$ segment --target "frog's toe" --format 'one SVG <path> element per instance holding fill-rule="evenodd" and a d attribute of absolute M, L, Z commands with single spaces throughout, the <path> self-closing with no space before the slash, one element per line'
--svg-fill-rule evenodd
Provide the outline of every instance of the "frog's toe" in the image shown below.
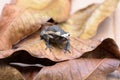
<path fill-rule="evenodd" d="M 69 53 L 67 52 L 71 53 L 71 51 L 69 50 L 64 50 L 64 53 Z"/>
<path fill-rule="evenodd" d="M 48 47 L 46 47 L 45 50 L 49 49 L 50 53 L 51 52 L 53 48 L 50 46 Z"/>

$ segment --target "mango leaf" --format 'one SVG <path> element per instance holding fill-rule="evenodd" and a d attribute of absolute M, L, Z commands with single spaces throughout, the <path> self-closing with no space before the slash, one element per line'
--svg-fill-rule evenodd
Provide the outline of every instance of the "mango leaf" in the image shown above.
<path fill-rule="evenodd" d="M 47 16 L 43 16 L 45 15 L 39 13 L 39 12 L 31 10 L 27 9 L 29 10 L 22 9 L 22 11 L 20 7 L 20 9 L 16 8 L 18 7 L 14 5 L 7 5 L 7 7 L 5 7 L 2 15 L 4 16 L 0 19 L 0 34 L 1 32 L 0 37 L 1 35 L 0 40 L 0 50 L 4 50 L 12 48 L 12 45 L 16 44 L 18 42 L 27 36 L 35 32 L 39 29 L 40 29 L 41 25 L 42 24 L 46 22 L 46 21 L 50 19 L 51 18 Z"/>
<path fill-rule="evenodd" d="M 56 65 L 49 67 L 45 67 L 41 69 L 41 70 L 35 78 L 35 80 L 59 80 L 57 79 L 62 80 L 106 80 L 108 74 L 112 72 L 116 69 L 117 69 L 120 63 L 120 61 L 119 60 L 111 59 L 78 59 L 76 60 L 72 60 L 64 62 L 58 63 Z"/>
<path fill-rule="evenodd" d="M 15 3 L 13 4 L 15 4 L 22 7 L 31 9 L 40 11 L 40 13 L 44 14 L 44 15 L 52 17 L 56 22 L 62 22 L 68 19 L 69 18 L 70 10 L 70 0 L 42 0 L 38 1 L 40 0 L 34 1 L 36 0 L 30 0 L 29 2 L 26 0 L 17 0 L 13 2 Z"/>

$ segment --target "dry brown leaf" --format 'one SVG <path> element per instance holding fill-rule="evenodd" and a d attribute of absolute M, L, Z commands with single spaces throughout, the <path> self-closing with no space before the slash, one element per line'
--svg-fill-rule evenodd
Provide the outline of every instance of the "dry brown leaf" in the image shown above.
<path fill-rule="evenodd" d="M 83 27 L 84 27 L 84 29 L 80 36 L 80 38 L 85 39 L 92 38 L 90 37 L 94 36 L 97 30 L 98 26 L 106 17 L 110 16 L 113 12 L 113 10 L 114 12 L 116 8 L 119 1 L 120 0 L 105 0 L 93 13 L 86 22 Z"/>
<path fill-rule="evenodd" d="M 71 40 L 71 44 L 70 49 L 71 53 L 64 53 L 64 50 L 63 49 L 59 49 L 59 47 L 55 46 L 54 45 L 51 53 L 48 48 L 48 50 L 45 50 L 46 46 L 44 41 L 40 40 L 39 36 L 36 32 L 36 35 L 31 37 L 31 38 L 25 41 L 22 42 L 24 43 L 19 43 L 21 44 L 16 46 L 20 48 L 16 49 L 17 50 L 25 50 L 31 54 L 32 55 L 36 57 L 43 58 L 47 58 L 54 61 L 59 61 L 71 59 L 77 58 L 81 56 L 81 58 L 84 54 L 85 56 L 87 51 L 88 55 L 92 55 L 91 54 L 93 55 L 90 57 L 95 58 L 105 58 L 112 57 L 112 58 L 116 57 L 120 59 L 120 52 L 118 47 L 114 40 L 110 39 L 111 38 L 105 39 L 102 43 L 101 41 L 101 45 L 99 41 L 83 40 L 79 40 L 76 38 L 73 37 L 69 40 Z M 88 59 L 88 56 L 87 57 Z"/>
<path fill-rule="evenodd" d="M 96 59 L 101 58 L 107 58 L 105 57 L 109 58 L 107 57 L 111 58 L 109 57 L 113 58 L 117 58 L 120 59 L 120 53 L 119 48 L 116 44 L 114 40 L 107 38 L 109 39 L 106 39 L 92 51 L 86 53 L 81 56 L 83 59 L 83 57 L 86 58 L 98 58 Z"/>
<path fill-rule="evenodd" d="M 108 73 L 107 80 L 119 80 L 120 78 L 120 72 L 117 70 L 115 70 L 115 71 L 109 74 Z"/>
<path fill-rule="evenodd" d="M 43 16 L 45 15 L 38 13 L 40 12 L 29 10 L 24 10 L 26 9 L 21 10 L 21 7 L 18 11 L 17 8 L 18 10 L 17 6 L 12 5 L 8 5 L 8 6 L 4 8 L 3 14 L 2 14 L 3 16 L 0 21 L 0 34 L 1 32 L 0 37 L 1 35 L 0 40 L 0 50 L 4 50 L 9 49 L 11 48 L 13 44 L 15 44 L 20 41 L 20 40 L 33 33 L 39 29 L 40 29 L 41 25 L 42 24 L 46 22 L 46 21 L 50 19 L 51 18 L 47 16 Z M 15 15 L 12 15 L 13 14 Z M 39 25 L 36 25 L 37 24 Z"/>
<path fill-rule="evenodd" d="M 46 8 L 48 6 L 55 1 L 53 0 L 28 0 L 30 1 L 26 0 L 12 0 L 11 2 L 19 6 L 21 6 L 25 8 L 36 9 L 40 9 L 38 10 Z M 26 5 L 26 3 L 27 3 L 27 4 Z"/>
<path fill-rule="evenodd" d="M 4 59 L 0 59 L 0 62 L 4 61 L 4 64 L 11 65 L 12 62 L 13 63 L 18 63 L 16 62 L 21 63 L 21 62 L 23 63 L 27 63 L 28 65 L 30 64 L 37 64 L 36 67 L 21 67 L 20 69 L 20 66 L 18 67 L 14 65 L 14 66 L 12 65 L 14 67 L 18 69 L 24 76 L 26 80 L 33 80 L 33 78 L 38 79 L 48 80 L 49 77 L 50 79 L 51 80 L 57 80 L 59 78 L 65 80 L 104 80 L 105 78 L 109 78 L 111 77 L 107 77 L 114 71 L 117 70 L 120 63 L 120 61 L 116 59 L 89 59 L 81 58 L 67 61 L 61 62 L 54 64 L 56 63 L 52 61 L 48 61 L 48 60 L 44 58 L 42 59 L 43 58 L 38 58 L 32 57 L 29 53 L 25 53 L 23 50 L 21 53 L 15 53 L 10 57 L 6 58 L 6 60 Z M 44 65 L 42 69 L 38 68 L 37 65 L 40 64 Z M 36 70 L 37 68 L 39 72 L 37 75 Z M 30 72 L 32 68 L 32 72 L 30 74 Z M 7 70 L 7 72 L 9 71 L 11 70 Z M 34 66 L 36 65 L 32 65 Z M 52 77 L 53 76 L 55 77 Z M 74 79 L 71 79 L 72 78 Z M 97 79 L 98 78 L 100 79 Z"/>
<path fill-rule="evenodd" d="M 68 19 L 70 12 L 70 1 L 68 0 L 54 0 L 54 1 L 50 6 L 46 7 L 46 9 L 39 11 L 42 13 L 47 15 L 51 17 L 57 22 L 62 22 Z"/>
<path fill-rule="evenodd" d="M 82 57 L 86 58 L 83 56 L 85 51 L 86 52 L 90 50 L 92 50 L 94 51 L 88 53 L 90 54 L 93 52 L 93 54 L 91 58 L 105 58 L 111 56 L 109 57 L 115 58 L 116 54 L 120 56 L 119 51 L 117 46 L 112 39 L 107 39 L 102 42 L 95 50 L 95 51 L 93 50 L 97 45 L 98 44 L 93 44 L 91 43 L 95 41 L 88 41 L 88 42 L 84 40 L 84 41 L 73 38 L 71 39 L 74 45 L 71 45 L 72 48 L 71 49 L 73 53 L 69 53 L 65 54 L 60 48 L 60 50 L 54 47 L 53 48 L 51 54 L 49 50 L 45 50 L 45 46 L 46 48 L 44 41 L 40 40 L 39 33 L 36 32 L 36 33 L 24 40 L 15 46 L 13 47 L 18 49 L 15 49 L 2 52 L 1 50 L 0 57 L 4 59 L 0 59 L 0 62 L 2 62 L 5 64 L 9 64 L 13 62 L 19 62 L 31 64 L 33 63 L 36 64 L 42 64 L 45 62 L 44 66 L 45 65 L 50 66 L 48 67 L 44 67 L 43 65 L 43 68 L 36 77 L 36 79 L 39 79 L 48 80 L 49 77 L 52 80 L 52 78 L 56 80 L 56 79 L 61 78 L 59 79 L 63 78 L 63 80 L 82 80 L 86 79 L 90 80 L 94 80 L 99 77 L 100 80 L 105 79 L 107 75 L 117 69 L 119 60 L 109 59 L 84 59 L 80 58 L 76 60 L 74 58 Z M 29 72 L 26 78 L 26 80 L 31 78 L 30 75 L 34 75 L 33 74 Z M 71 60 L 62 62 L 59 61 L 67 60 L 69 59 L 73 59 L 75 60 Z M 50 61 L 45 60 L 48 59 L 52 60 L 52 62 Z M 58 64 L 54 65 L 56 62 L 60 62 Z M 99 57 L 93 56 L 95 55 L 99 55 Z M 103 55 L 100 54 L 105 54 L 105 56 Z M 87 58 L 90 58 L 88 55 Z M 28 52 L 26 55 L 26 51 Z M 36 56 L 33 58 L 32 56 Z M 37 58 L 35 58 L 35 57 L 39 57 Z M 66 72 L 66 73 L 64 72 L 65 70 Z M 73 79 L 71 77 L 72 75 Z M 78 48 L 75 47 L 77 46 Z M 43 59 L 42 61 L 40 60 Z M 21 68 L 24 69 L 26 68 Z M 77 71 L 80 70 L 79 72 Z M 61 76 L 64 75 L 66 76 Z M 77 77 L 75 76 L 78 75 Z M 53 76 L 55 77 L 50 77 Z M 96 51 L 96 53 L 94 52 Z M 37 63 L 36 61 L 37 59 Z M 81 73 L 81 77 L 80 75 Z M 109 45 L 106 45 L 107 44 Z M 10 57 L 7 57 L 8 56 Z M 119 56 L 118 57 L 119 59 Z M 21 59 L 22 58 L 24 59 Z M 51 65 L 48 65 L 49 64 Z M 88 66 L 90 67 L 87 67 Z M 98 75 L 100 76 L 97 76 Z M 33 79 L 33 76 L 32 77 Z"/>
<path fill-rule="evenodd" d="M 62 80 L 106 80 L 108 74 L 112 72 L 117 69 L 120 63 L 120 61 L 119 60 L 111 59 L 80 59 L 76 60 L 72 60 L 64 62 L 58 63 L 56 65 L 49 67 L 45 67 L 41 69 L 41 70 L 35 78 L 35 80 L 59 80 L 57 79 Z"/>
<path fill-rule="evenodd" d="M 23 76 L 22 75 L 19 71 L 12 67 L 5 65 L 0 65 L 0 80 L 24 80 Z"/>
<path fill-rule="evenodd" d="M 43 58 L 47 58 L 54 61 L 60 61 L 65 60 L 72 59 L 76 58 L 80 56 L 85 52 L 93 50 L 100 42 L 98 41 L 94 41 L 94 43 L 91 41 L 87 40 L 87 43 L 86 40 L 79 40 L 76 38 L 70 38 L 70 42 L 71 44 L 70 49 L 71 53 L 65 53 L 63 48 L 62 48 L 58 45 L 53 45 L 52 48 L 53 48 L 51 52 L 50 51 L 49 49 L 45 50 L 46 46 L 45 42 L 43 41 L 45 40 L 40 40 L 39 32 L 36 32 L 36 33 L 32 35 L 27 39 L 26 39 L 20 43 L 15 46 L 16 47 L 18 48 L 14 50 L 16 51 L 23 50 L 24 50 L 28 52 L 32 55 L 36 57 Z"/>
<path fill-rule="evenodd" d="M 116 8 L 119 1 L 120 0 L 113 0 L 115 1 L 111 0 L 104 0 L 106 1 L 101 4 L 94 4 L 90 5 L 87 7 L 83 9 L 78 11 L 72 15 L 71 16 L 66 22 L 61 25 L 62 28 L 67 31 L 71 33 L 70 34 L 73 36 L 76 36 L 84 39 L 88 39 L 94 36 L 97 31 L 98 25 L 107 17 L 111 15 Z"/>
<path fill-rule="evenodd" d="M 41 13 L 48 16 L 52 17 L 56 22 L 62 22 L 68 19 L 70 12 L 70 0 L 42 0 L 38 1 L 38 0 L 37 1 L 33 0 L 30 0 L 29 2 L 26 0 L 18 0 L 14 1 L 15 4 L 21 6 L 25 8 L 27 8 L 40 11 L 40 13 Z M 27 6 L 26 4 L 27 2 Z"/>
<path fill-rule="evenodd" d="M 69 14 L 70 5 L 70 1 L 68 0 L 64 1 L 60 0 L 58 1 L 54 1 L 54 3 L 52 3 L 52 5 L 45 9 L 41 11 L 41 12 L 37 10 L 25 9 L 24 8 L 19 6 L 19 5 L 10 4 L 6 5 L 6 6 L 3 10 L 1 19 L 0 20 L 0 29 L 1 27 L 0 31 L 1 35 L 0 42 L 0 50 L 4 50 L 9 49 L 15 44 L 25 37 L 33 33 L 39 29 L 40 28 L 40 24 L 42 24 L 47 21 L 51 17 L 47 17 L 52 15 L 52 17 L 61 21 L 62 20 L 64 21 L 68 16 L 66 16 L 68 14 Z M 52 8 L 55 7 L 55 10 L 54 8 L 52 12 L 51 9 Z M 64 8 L 65 10 L 65 11 L 62 12 L 61 9 L 62 11 Z M 65 12 L 67 12 L 66 15 L 64 13 Z M 66 6 L 67 4 L 69 6 L 67 7 Z M 35 25 L 38 23 L 38 26 Z M 63 13 L 57 12 L 59 11 Z M 61 15 L 62 15 L 64 16 L 62 17 Z M 66 7 L 66 8 L 65 8 L 63 7 Z M 60 14 L 61 14 L 60 16 L 59 14 Z M 60 17 L 61 19 L 59 19 Z M 57 6 L 59 7 L 56 7 Z M 67 11 L 66 9 L 67 8 Z M 51 15 L 48 15 L 49 14 Z M 2 45 L 3 44 L 5 45 Z"/>
<path fill-rule="evenodd" d="M 10 69 L 6 69 L 8 66 L 12 66 L 14 68 L 18 69 L 21 73 L 25 79 L 26 80 L 33 80 L 34 76 L 36 76 L 36 75 L 40 70 L 42 67 L 47 66 L 51 66 L 57 63 L 46 58 L 38 58 L 31 56 L 28 52 L 24 51 L 18 51 L 16 52 L 10 56 L 3 59 L 0 58 L 0 73 L 2 74 L 2 71 L 6 71 L 4 72 L 5 74 L 4 75 L 8 72 L 8 77 L 10 75 L 9 72 L 11 72 L 12 75 L 12 71 L 10 70 L 13 70 L 14 69 L 8 70 Z M 1 80 L 1 77 L 3 77 L 3 75 L 0 75 L 0 79 Z M 18 74 L 16 74 L 16 77 L 20 75 Z M 6 68 L 4 67 L 6 66 Z M 4 68 L 1 68 L 2 67 Z"/>
<path fill-rule="evenodd" d="M 95 4 L 91 4 L 93 5 L 90 5 L 87 7 L 83 9 L 78 11 L 72 15 L 70 17 L 65 23 L 61 24 L 61 27 L 68 32 L 70 32 L 70 35 L 76 37 L 74 36 L 79 36 L 83 30 L 83 25 L 84 25 L 86 21 L 90 16 L 93 12 L 99 5 Z"/>
<path fill-rule="evenodd" d="M 11 55 L 12 54 L 17 51 L 21 51 L 22 50 L 26 51 L 32 55 L 33 56 L 40 58 L 47 58 L 54 61 L 60 61 L 72 59 L 77 58 L 81 56 L 82 57 L 86 57 L 86 54 L 88 58 L 91 54 L 92 56 L 92 58 L 100 58 L 113 57 L 113 58 L 117 56 L 119 59 L 120 57 L 120 53 L 118 48 L 115 42 L 113 41 L 115 40 L 109 39 L 105 39 L 100 45 L 100 41 L 83 40 L 82 40 L 72 37 L 70 39 L 71 44 L 70 49 L 71 53 L 64 53 L 64 49 L 62 49 L 58 46 L 52 46 L 53 48 L 51 52 L 50 53 L 49 49 L 45 50 L 46 46 L 44 40 L 40 40 L 39 31 L 35 33 L 29 37 L 13 47 L 14 49 L 9 50 L 5 51 L 1 51 L 0 58 L 4 58 Z M 108 45 L 105 44 L 110 44 Z M 84 52 L 89 52 L 87 53 Z"/>

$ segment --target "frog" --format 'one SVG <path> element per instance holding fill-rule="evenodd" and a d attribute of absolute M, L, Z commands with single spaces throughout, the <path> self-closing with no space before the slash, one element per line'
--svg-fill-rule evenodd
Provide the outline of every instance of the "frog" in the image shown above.
<path fill-rule="evenodd" d="M 56 25 L 52 25 L 42 30 L 41 29 L 40 36 L 41 40 L 44 40 L 46 45 L 46 48 L 45 49 L 49 48 L 50 52 L 51 52 L 52 49 L 51 44 L 54 43 L 60 45 L 65 44 L 64 47 L 65 54 L 67 52 L 71 53 L 70 52 L 70 37 L 69 39 L 70 33 L 63 30 L 59 25 L 55 24 Z"/>

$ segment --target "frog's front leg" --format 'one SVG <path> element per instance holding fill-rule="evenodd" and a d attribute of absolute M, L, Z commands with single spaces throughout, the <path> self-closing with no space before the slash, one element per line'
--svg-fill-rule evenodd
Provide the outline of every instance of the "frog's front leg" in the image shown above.
<path fill-rule="evenodd" d="M 45 49 L 49 48 L 50 52 L 51 52 L 52 47 L 51 47 L 50 43 L 49 39 L 50 41 L 49 35 L 46 35 L 46 33 L 43 37 L 45 41 L 46 47 Z"/>
<path fill-rule="evenodd" d="M 65 52 L 65 54 L 67 50 L 70 54 L 70 40 L 68 39 L 66 43 L 65 48 L 64 47 Z"/>

